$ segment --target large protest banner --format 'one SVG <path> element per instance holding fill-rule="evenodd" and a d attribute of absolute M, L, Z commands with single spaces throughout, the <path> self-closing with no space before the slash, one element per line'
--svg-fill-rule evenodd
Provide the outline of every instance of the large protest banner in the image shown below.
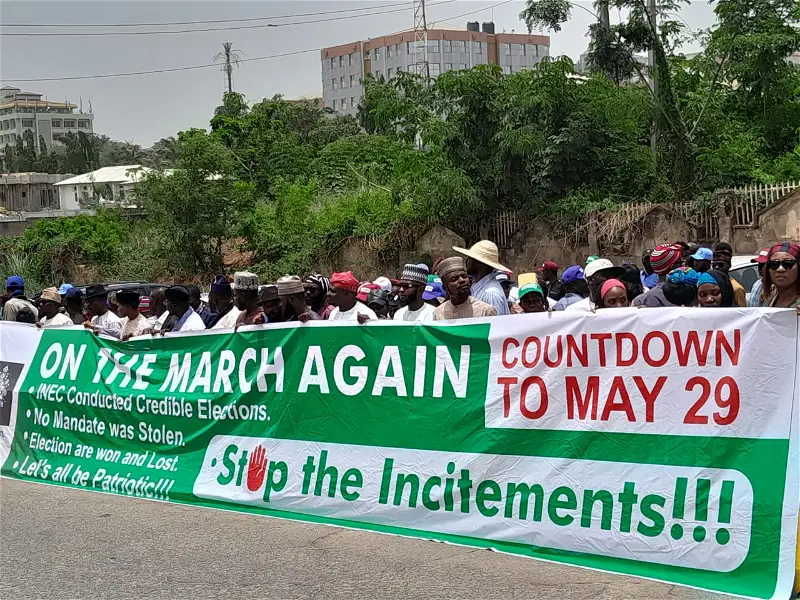
<path fill-rule="evenodd" d="M 3 476 L 145 498 L 179 502 L 435 539 L 758 598 L 788 598 L 793 577 L 798 505 L 798 319 L 793 310 L 619 309 L 578 317 L 567 314 L 511 316 L 441 325 L 311 323 L 300 326 L 281 325 L 223 334 L 178 335 L 119 344 L 76 328 L 43 331 L 17 324 L 0 324 L 0 456 Z"/>

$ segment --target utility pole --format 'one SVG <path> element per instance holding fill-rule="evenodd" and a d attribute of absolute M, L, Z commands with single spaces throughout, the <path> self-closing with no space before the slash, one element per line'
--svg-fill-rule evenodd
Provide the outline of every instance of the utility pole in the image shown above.
<path fill-rule="evenodd" d="M 427 53 L 427 29 L 425 9 L 425 0 L 414 0 L 413 4 L 414 12 L 414 52 L 412 68 L 413 72 L 428 79 L 430 75 Z"/>
<path fill-rule="evenodd" d="M 655 53 L 651 43 L 648 53 L 648 63 L 650 79 L 650 83 L 655 103 L 659 103 L 658 81 L 656 72 L 655 61 Z M 654 118 L 651 136 L 651 150 L 653 157 L 654 170 L 657 170 L 657 150 L 659 138 L 658 123 L 658 116 Z M 648 0 L 647 6 L 648 10 L 648 16 L 653 37 L 658 36 L 657 23 L 657 12 L 655 0 Z M 658 110 L 654 113 L 658 115 Z"/>

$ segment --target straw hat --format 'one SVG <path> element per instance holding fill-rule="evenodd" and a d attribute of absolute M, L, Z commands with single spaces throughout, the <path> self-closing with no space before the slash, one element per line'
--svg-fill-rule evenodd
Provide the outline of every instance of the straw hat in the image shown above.
<path fill-rule="evenodd" d="M 453 246 L 452 249 L 460 254 L 487 265 L 498 271 L 510 272 L 511 270 L 499 263 L 499 251 L 496 244 L 487 240 L 481 240 L 468 249 Z"/>

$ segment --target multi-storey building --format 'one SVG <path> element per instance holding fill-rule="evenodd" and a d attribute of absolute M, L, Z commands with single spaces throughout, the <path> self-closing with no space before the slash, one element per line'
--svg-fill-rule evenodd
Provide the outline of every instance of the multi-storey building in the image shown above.
<path fill-rule="evenodd" d="M 68 102 L 55 102 L 43 99 L 41 94 L 20 91 L 17 87 L 7 86 L 0 89 L 0 153 L 8 145 L 15 145 L 17 137 L 25 138 L 25 132 L 32 131 L 36 145 L 43 139 L 48 149 L 58 142 L 59 137 L 69 132 L 92 134 L 94 114 L 81 112 L 75 113 L 77 106 Z"/>
<path fill-rule="evenodd" d="M 322 49 L 321 53 L 323 98 L 325 107 L 343 114 L 354 114 L 363 94 L 363 79 L 367 74 L 392 79 L 398 72 L 411 70 L 415 63 L 416 50 L 414 30 Z M 427 62 L 431 78 L 448 71 L 468 69 L 481 64 L 499 64 L 507 74 L 533 67 L 549 54 L 550 40 L 548 36 L 510 33 L 495 33 L 493 23 L 483 23 L 483 31 L 479 30 L 477 22 L 467 23 L 467 30 L 452 30 L 432 29 L 427 32 Z"/>

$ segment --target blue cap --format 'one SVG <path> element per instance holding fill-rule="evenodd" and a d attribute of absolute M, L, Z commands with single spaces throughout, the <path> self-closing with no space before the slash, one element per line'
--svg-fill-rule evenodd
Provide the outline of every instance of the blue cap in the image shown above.
<path fill-rule="evenodd" d="M 436 298 L 445 297 L 445 293 L 443 287 L 441 283 L 429 283 L 425 288 L 422 296 L 423 300 L 431 300 Z"/>
<path fill-rule="evenodd" d="M 72 287 L 67 291 L 66 296 L 68 298 L 82 298 L 83 294 L 81 290 L 77 288 L 73 287 Z"/>
<path fill-rule="evenodd" d="M 69 290 L 73 289 L 73 285 L 68 283 L 64 283 L 59 287 L 58 291 L 59 295 L 65 296 L 68 292 Z"/>
<path fill-rule="evenodd" d="M 711 261 L 713 258 L 713 253 L 711 249 L 703 247 L 699 247 L 696 251 L 691 257 L 692 259 L 697 260 L 706 260 Z"/>
<path fill-rule="evenodd" d="M 24 288 L 24 280 L 22 276 L 16 275 L 12 275 L 7 278 L 6 285 L 6 289 L 17 289 Z"/>
<path fill-rule="evenodd" d="M 577 280 L 584 280 L 584 270 L 578 265 L 574 265 L 567 268 L 563 273 L 561 279 L 563 283 L 572 283 Z"/>

